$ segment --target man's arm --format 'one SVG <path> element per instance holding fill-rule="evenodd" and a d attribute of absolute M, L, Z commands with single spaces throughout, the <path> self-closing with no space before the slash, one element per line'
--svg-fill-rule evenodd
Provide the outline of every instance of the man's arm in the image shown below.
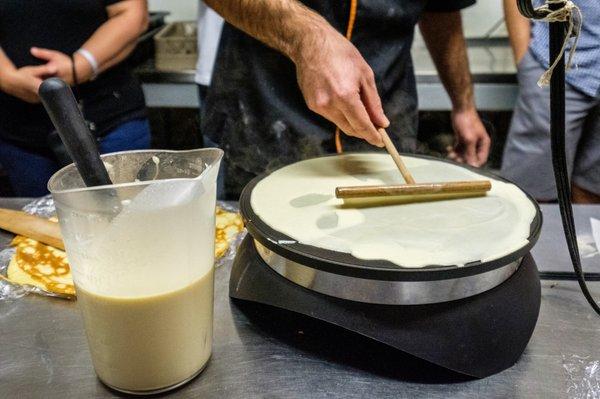
<path fill-rule="evenodd" d="M 531 29 L 530 21 L 520 14 L 515 0 L 503 0 L 505 20 L 514 57 L 515 63 L 518 64 L 526 53 L 529 45 Z"/>
<path fill-rule="evenodd" d="M 473 90 L 462 26 L 462 19 L 459 11 L 452 12 L 427 12 L 423 14 L 419 23 L 420 30 L 442 81 L 452 103 L 452 122 L 457 138 L 457 143 L 453 154 L 455 159 L 466 162 L 475 166 L 481 166 L 487 161 L 490 145 L 490 139 L 475 109 Z"/>
<path fill-rule="evenodd" d="M 296 0 L 206 0 L 205 2 L 231 24 L 286 55 L 296 64 L 298 81 L 308 107 L 337 125 L 348 135 L 362 138 L 374 145 L 383 146 L 381 136 L 377 131 L 377 127 L 386 127 L 390 124 L 384 114 L 376 87 L 373 72 L 356 48 L 337 31 L 321 16 Z"/>

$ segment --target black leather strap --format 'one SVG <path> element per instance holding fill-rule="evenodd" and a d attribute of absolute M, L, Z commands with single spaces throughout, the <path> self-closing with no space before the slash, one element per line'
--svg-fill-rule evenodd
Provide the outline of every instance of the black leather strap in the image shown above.
<path fill-rule="evenodd" d="M 550 86 L 551 138 L 551 147 L 554 173 L 562 222 L 566 240 L 573 266 L 580 287 L 586 299 L 595 311 L 600 315 L 600 307 L 591 294 L 587 286 L 581 263 L 571 201 L 571 187 L 568 174 L 565 146 L 565 75 L 564 54 L 560 53 L 565 39 L 566 23 L 562 22 L 551 22 L 550 31 L 549 59 L 553 60 L 561 56 L 560 61 L 552 74 Z M 550 4 L 550 8 L 562 6 L 559 4 Z"/>

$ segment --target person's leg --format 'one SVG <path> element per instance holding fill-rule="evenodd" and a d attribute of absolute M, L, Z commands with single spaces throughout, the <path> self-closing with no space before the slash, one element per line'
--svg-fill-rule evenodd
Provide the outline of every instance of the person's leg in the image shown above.
<path fill-rule="evenodd" d="M 589 113 L 583 128 L 582 138 L 579 143 L 575 159 L 575 164 L 572 179 L 572 194 L 574 203 L 600 203 L 600 104 L 597 104 Z"/>
<path fill-rule="evenodd" d="M 544 70 L 529 52 L 518 67 L 519 93 L 504 152 L 501 174 L 508 179 L 513 181 L 539 201 L 554 201 L 557 197 L 552 164 L 550 135 L 549 94 L 549 87 L 540 88 L 536 83 Z M 568 174 L 572 173 L 577 146 L 581 136 L 583 124 L 594 103 L 593 99 L 567 85 L 566 90 L 566 148 L 568 168 Z"/>
<path fill-rule="evenodd" d="M 100 139 L 99 150 L 102 154 L 106 153 L 133 150 L 149 149 L 151 144 L 151 137 L 149 123 L 147 119 L 144 118 L 128 121 L 120 125 Z"/>
<path fill-rule="evenodd" d="M 58 165 L 50 154 L 44 154 L 22 148 L 4 141 L 0 140 L 0 163 L 7 173 L 12 187 L 15 194 L 20 197 L 38 197 L 48 194 L 47 183 L 50 178 L 58 169 Z"/>

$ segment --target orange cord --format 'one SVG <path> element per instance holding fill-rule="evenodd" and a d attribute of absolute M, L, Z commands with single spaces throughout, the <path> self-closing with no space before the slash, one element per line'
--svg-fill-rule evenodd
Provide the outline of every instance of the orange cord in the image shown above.
<path fill-rule="evenodd" d="M 356 19 L 358 3 L 358 0 L 351 0 L 350 6 L 350 10 L 347 29 L 346 34 L 346 38 L 351 41 Z M 335 136 L 335 145 L 337 154 L 343 153 L 343 148 L 341 140 L 341 132 L 339 128 L 340 127 L 336 127 Z"/>

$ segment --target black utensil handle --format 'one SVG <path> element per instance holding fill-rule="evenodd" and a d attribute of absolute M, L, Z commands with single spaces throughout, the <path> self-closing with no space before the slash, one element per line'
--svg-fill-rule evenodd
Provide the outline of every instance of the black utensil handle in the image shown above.
<path fill-rule="evenodd" d="M 112 185 L 107 171 L 100 157 L 95 140 L 88 128 L 71 89 L 65 82 L 58 78 L 49 78 L 42 83 L 39 90 L 39 96 L 47 112 L 67 150 L 74 162 L 86 186 Z"/>

